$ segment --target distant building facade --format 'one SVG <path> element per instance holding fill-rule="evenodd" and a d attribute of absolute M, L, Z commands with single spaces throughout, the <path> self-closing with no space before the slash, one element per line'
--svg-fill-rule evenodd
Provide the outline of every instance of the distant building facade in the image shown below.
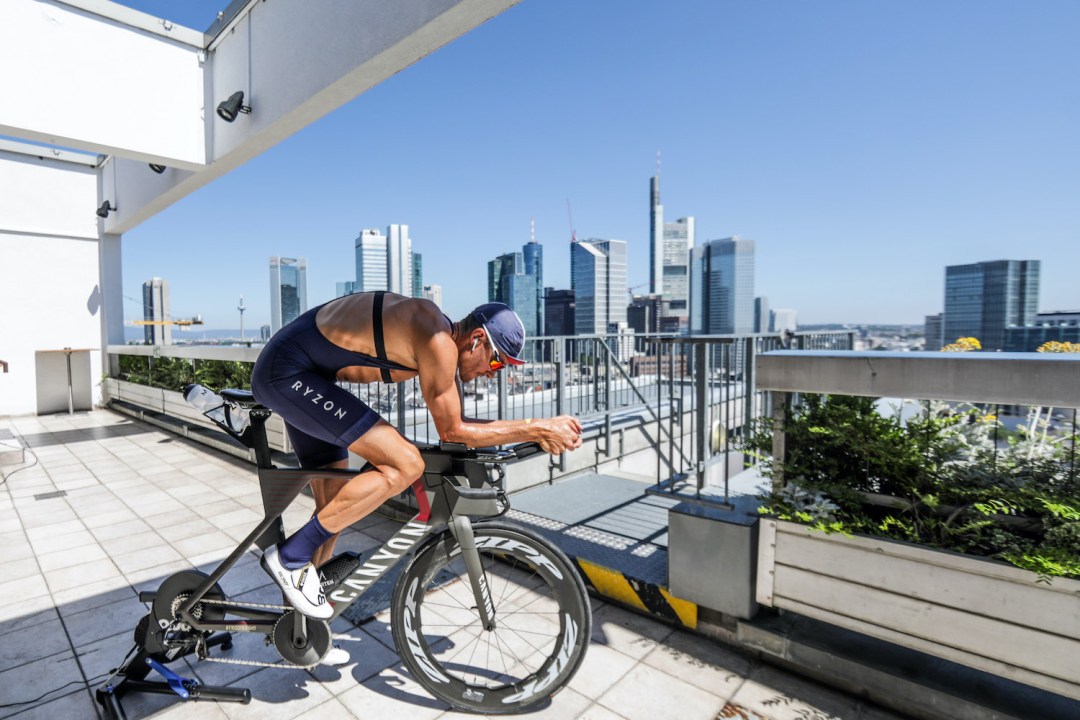
<path fill-rule="evenodd" d="M 939 351 L 946 343 L 944 342 L 943 315 L 939 312 L 938 314 L 925 316 L 924 327 L 924 334 L 925 338 L 924 347 L 925 351 Z"/>
<path fill-rule="evenodd" d="M 545 309 L 544 318 L 545 322 L 544 334 L 548 336 L 571 336 L 576 334 L 575 315 L 575 294 L 573 290 L 563 289 L 557 290 L 549 287 L 545 289 L 544 298 Z"/>
<path fill-rule="evenodd" d="M 542 245 L 533 241 L 524 246 L 522 251 L 503 254 L 488 263 L 488 302 L 503 302 L 513 309 L 521 319 L 528 337 L 542 334 L 544 330 L 543 267 Z"/>
<path fill-rule="evenodd" d="M 407 225 L 389 225 L 385 235 L 377 229 L 363 229 L 355 241 L 356 292 L 370 292 L 378 290 L 385 290 L 411 297 L 414 296 L 414 277 L 412 244 Z"/>
<path fill-rule="evenodd" d="M 713 240 L 694 248 L 691 255 L 691 283 L 690 316 L 691 332 L 695 334 L 748 334 L 754 331 L 754 300 L 755 242 L 737 237 Z"/>
<path fill-rule="evenodd" d="M 767 333 L 772 332 L 772 328 L 770 310 L 767 296 L 760 296 L 755 298 L 754 303 L 754 333 Z"/>
<path fill-rule="evenodd" d="M 275 333 L 308 309 L 306 279 L 306 258 L 291 258 L 272 256 L 270 260 L 271 329 L 271 333 Z"/>
<path fill-rule="evenodd" d="M 984 351 L 1002 350 L 1005 346 L 1005 327 L 1013 325 L 1019 326 L 1032 324 L 1037 313 L 1040 272 L 1040 260 L 1001 260 L 946 267 L 943 331 L 945 344 L 953 342 L 960 337 L 978 337 Z"/>
<path fill-rule="evenodd" d="M 1080 343 L 1080 311 L 1058 311 L 1054 312 L 1038 313 L 1031 324 L 1006 327 L 1004 351 L 1009 352 L 1034 352 L 1042 345 L 1048 342 L 1059 342 Z"/>
<path fill-rule="evenodd" d="M 625 328 L 627 321 L 627 242 L 620 240 L 589 239 L 575 242 L 571 244 L 571 282 L 575 295 L 575 328 L 577 334 L 604 334 L 610 332 L 617 332 L 620 327 Z"/>
<path fill-rule="evenodd" d="M 433 302 L 440 308 L 442 308 L 443 295 L 441 285 L 434 284 L 422 286 L 422 297 Z"/>
<path fill-rule="evenodd" d="M 797 312 L 792 309 L 780 309 L 770 310 L 770 319 L 769 323 L 772 332 L 778 333 L 793 332 L 797 331 Z"/>
<path fill-rule="evenodd" d="M 663 332 L 661 322 L 664 312 L 664 300 L 662 296 L 651 294 L 642 296 L 634 296 L 627 309 L 627 321 L 630 327 L 637 333 L 658 333 Z"/>
<path fill-rule="evenodd" d="M 664 305 L 664 317 L 678 318 L 676 322 L 661 323 L 685 331 L 689 325 L 690 283 L 690 254 L 695 245 L 695 222 L 693 217 L 683 217 L 670 224 L 664 221 L 664 211 L 660 196 L 660 176 L 650 178 L 650 294 L 661 296 L 667 301 Z"/>
<path fill-rule="evenodd" d="M 411 297 L 418 298 L 423 297 L 423 271 L 422 254 L 413 252 L 412 255 L 412 280 Z"/>
<path fill-rule="evenodd" d="M 354 281 L 336 282 L 336 293 L 335 297 L 343 297 L 357 292 L 357 283 Z"/>
<path fill-rule="evenodd" d="M 144 325 L 144 339 L 146 345 L 172 345 L 172 325 L 164 322 L 171 320 L 168 281 L 157 276 L 143 283 L 143 320 L 158 323 Z"/>

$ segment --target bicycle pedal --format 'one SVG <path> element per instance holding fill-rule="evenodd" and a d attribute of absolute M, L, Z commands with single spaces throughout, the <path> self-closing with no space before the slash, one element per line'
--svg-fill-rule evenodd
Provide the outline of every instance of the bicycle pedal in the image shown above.
<path fill-rule="evenodd" d="M 359 554 L 351 551 L 345 551 L 320 566 L 319 570 L 323 592 L 326 593 L 335 589 L 362 563 Z"/>

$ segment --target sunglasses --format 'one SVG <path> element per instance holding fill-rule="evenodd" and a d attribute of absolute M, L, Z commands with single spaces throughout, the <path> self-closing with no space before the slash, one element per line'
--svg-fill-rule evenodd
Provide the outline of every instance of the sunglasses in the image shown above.
<path fill-rule="evenodd" d="M 489 362 L 489 366 L 492 371 L 499 371 L 507 365 L 502 361 L 500 356 L 491 339 L 490 334 L 484 325 L 485 334 L 493 355 Z"/>

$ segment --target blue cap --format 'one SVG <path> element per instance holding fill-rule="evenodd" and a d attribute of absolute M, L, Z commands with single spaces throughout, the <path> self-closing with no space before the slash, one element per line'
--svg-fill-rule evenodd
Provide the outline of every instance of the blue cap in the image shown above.
<path fill-rule="evenodd" d="M 522 365 L 526 362 L 520 359 L 525 339 L 525 329 L 519 316 L 506 304 L 497 302 L 483 304 L 472 311 L 471 315 L 485 330 L 504 361 L 509 364 L 516 365 Z"/>

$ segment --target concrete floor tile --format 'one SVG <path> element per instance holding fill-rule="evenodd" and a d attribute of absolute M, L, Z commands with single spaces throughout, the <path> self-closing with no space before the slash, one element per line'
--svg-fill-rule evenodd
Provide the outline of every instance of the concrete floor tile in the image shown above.
<path fill-rule="evenodd" d="M 47 702 L 35 703 L 23 712 L 16 716 L 20 720 L 45 720 L 97 718 L 96 705 L 89 691 L 85 689 L 79 689 L 79 685 L 71 685 L 65 690 L 75 691 Z"/>
<path fill-rule="evenodd" d="M 182 523 L 163 526 L 153 522 L 152 519 L 148 519 L 155 530 L 162 538 L 171 543 L 187 538 L 195 537 L 204 534 L 216 531 L 218 529 L 208 521 L 199 517 L 195 517 Z"/>
<path fill-rule="evenodd" d="M 136 593 L 144 591 L 156 590 L 165 579 L 178 572 L 193 570 L 192 565 L 186 559 L 182 559 L 137 571 L 126 573 L 125 578 L 134 589 Z"/>
<path fill-rule="evenodd" d="M 635 660 L 606 646 L 593 642 L 587 649 L 582 664 L 568 687 L 594 699 L 598 698 L 627 673 L 636 664 Z"/>
<path fill-rule="evenodd" d="M 644 663 L 707 691 L 728 698 L 734 693 L 759 665 L 756 661 L 726 648 L 718 642 L 681 631 L 674 631 L 666 640 L 643 659 Z"/>
<path fill-rule="evenodd" d="M 626 720 L 623 717 L 597 703 L 593 703 L 581 716 L 581 720 Z"/>
<path fill-rule="evenodd" d="M 332 699 L 330 693 L 304 671 L 295 669 L 273 669 L 262 670 L 243 679 L 243 685 L 251 690 L 252 700 L 251 705 L 229 704 L 220 704 L 221 709 L 233 720 L 253 719 L 258 720 L 282 720 L 294 718 L 303 713 L 326 703 Z"/>
<path fill-rule="evenodd" d="M 99 546 L 95 544 L 89 544 L 38 556 L 36 561 L 40 565 L 41 571 L 46 572 L 74 566 L 84 563 L 108 558 L 107 553 Z"/>
<path fill-rule="evenodd" d="M 759 713 L 775 720 L 811 718 L 815 720 L 855 720 L 859 712 L 857 699 L 833 690 L 808 679 L 801 678 L 768 665 L 763 665 L 746 680 L 730 700 L 731 704 Z"/>
<path fill-rule="evenodd" d="M 147 607 L 133 595 L 80 613 L 65 614 L 64 622 L 72 644 L 77 648 L 90 643 L 119 634 L 123 634 L 130 638 L 138 621 L 148 612 Z"/>
<path fill-rule="evenodd" d="M 27 606 L 18 604 L 5 606 L 5 612 L 0 612 L 0 636 L 26 628 L 42 624 L 57 619 L 59 616 L 55 608 L 46 600 L 44 595 L 42 599 L 36 599 Z"/>
<path fill-rule="evenodd" d="M 311 709 L 298 716 L 296 720 L 358 720 L 358 717 L 349 710 L 335 698 L 328 702 Z"/>
<path fill-rule="evenodd" d="M 360 718 L 408 717 L 412 720 L 424 720 L 436 718 L 445 713 L 449 708 L 446 704 L 431 697 L 400 667 L 386 669 L 362 684 L 338 696 L 338 700 L 351 712 Z"/>
<path fill-rule="evenodd" d="M 14 667 L 0 673 L 0 695 L 6 704 L 20 703 L 24 701 L 33 701 L 22 705 L 0 709 L 0 717 L 6 717 L 33 708 L 47 704 L 53 700 L 69 694 L 78 689 L 80 685 L 70 683 L 81 683 L 83 678 L 70 647 L 68 651 Z M 45 697 L 36 700 L 44 693 Z"/>
<path fill-rule="evenodd" d="M 120 572 L 110 559 L 87 562 L 76 566 L 52 571 L 45 573 L 45 578 L 51 592 L 57 592 L 119 576 Z"/>
<path fill-rule="evenodd" d="M 116 500 L 112 503 L 99 505 L 98 508 L 109 508 L 100 510 L 96 508 L 87 512 L 77 511 L 87 528 L 92 529 L 138 519 L 136 513 L 128 508 L 120 501 Z"/>
<path fill-rule="evenodd" d="M 48 596 L 49 588 L 45 577 L 41 575 L 35 575 L 17 580 L 0 583 L 0 607 L 4 607 L 9 604 L 17 604 L 41 596 Z"/>
<path fill-rule="evenodd" d="M 171 546 L 183 557 L 192 558 L 206 554 L 217 553 L 223 559 L 236 547 L 236 541 L 228 535 L 220 531 L 214 531 L 174 541 Z"/>
<path fill-rule="evenodd" d="M 121 572 L 127 575 L 138 571 L 157 567 L 172 562 L 183 560 L 183 556 L 170 546 L 166 545 L 160 545 L 120 555 L 113 555 L 112 559 Z"/>
<path fill-rule="evenodd" d="M 114 524 L 96 528 L 91 531 L 95 538 L 100 542 L 123 537 L 127 537 L 152 530 L 149 526 L 140 519 L 135 519 L 121 522 Z"/>
<path fill-rule="evenodd" d="M 639 660 L 649 653 L 672 632 L 671 628 L 644 616 L 632 613 L 612 605 L 606 605 L 593 612 L 592 642 L 604 645 Z"/>
<path fill-rule="evenodd" d="M 41 569 L 36 558 L 32 557 L 25 557 L 21 559 L 12 559 L 7 561 L 4 566 L 4 576 L 9 580 L 16 580 L 39 575 Z"/>
<path fill-rule="evenodd" d="M 126 579 L 122 575 L 60 592 L 53 592 L 52 597 L 61 616 L 65 617 L 110 604 L 127 600 L 137 597 Z"/>
<path fill-rule="evenodd" d="M 107 554 L 114 557 L 131 553 L 140 550 L 170 546 L 167 542 L 152 530 L 138 532 L 101 540 L 100 545 Z"/>
<path fill-rule="evenodd" d="M 658 670 L 639 664 L 602 696 L 598 700 L 599 704 L 630 720 L 714 720 L 724 705 L 723 699 Z"/>
<path fill-rule="evenodd" d="M 332 694 L 336 696 L 352 689 L 387 669 L 400 664 L 400 658 L 393 652 L 362 631 L 354 628 L 346 638 L 335 632 L 334 644 L 349 652 L 351 660 L 349 664 L 341 667 L 318 666 L 309 672 Z"/>
<path fill-rule="evenodd" d="M 87 530 L 81 520 L 77 519 L 73 519 L 62 522 L 39 527 L 27 528 L 26 533 L 32 544 L 36 544 L 40 540 L 46 539 L 52 537 L 58 537 L 67 534 L 74 533 Z"/>
<path fill-rule="evenodd" d="M 45 622 L 3 634 L 0 644 L 0 672 L 59 653 L 71 651 L 71 647 L 63 625 L 57 616 Z"/>

